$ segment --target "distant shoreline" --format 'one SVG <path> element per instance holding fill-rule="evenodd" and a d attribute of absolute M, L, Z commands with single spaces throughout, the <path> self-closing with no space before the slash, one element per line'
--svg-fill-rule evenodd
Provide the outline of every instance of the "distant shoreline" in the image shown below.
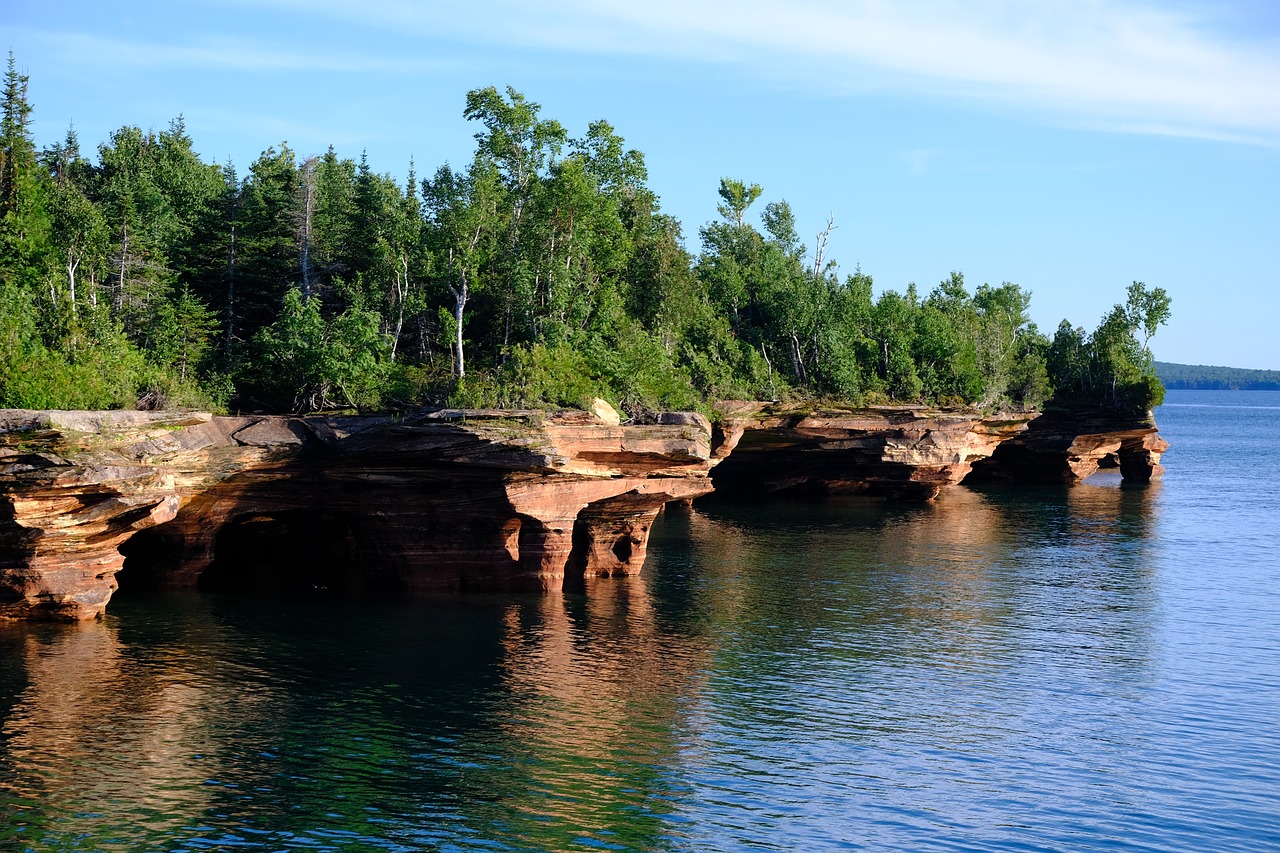
<path fill-rule="evenodd" d="M 1157 375 L 1167 390 L 1280 390 L 1280 371 L 1197 365 L 1185 365 L 1157 361 L 1154 365 Z"/>

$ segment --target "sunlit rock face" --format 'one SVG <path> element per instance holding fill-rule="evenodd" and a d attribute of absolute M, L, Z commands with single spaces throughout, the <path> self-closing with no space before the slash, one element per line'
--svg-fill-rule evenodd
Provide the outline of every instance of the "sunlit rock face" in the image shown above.
<path fill-rule="evenodd" d="M 972 412 L 932 410 L 921 407 L 883 407 L 790 412 L 755 402 L 722 402 L 713 455 L 724 460 L 712 473 L 717 498 L 749 499 L 788 494 L 865 494 L 912 500 L 933 500 L 943 489 L 962 482 L 1077 483 L 1107 465 L 1119 466 L 1126 481 L 1146 482 L 1161 476 L 1160 456 L 1168 448 L 1150 418 L 1126 418 L 1096 413 L 1082 415 L 1023 413 L 985 415 Z"/>
<path fill-rule="evenodd" d="M 696 417 L 655 425 L 614 425 L 588 413 L 445 411 L 395 417 L 293 418 L 121 412 L 0 412 L 0 617 L 86 619 L 102 614 L 126 561 L 139 586 L 237 589 L 334 588 L 378 593 L 441 588 L 540 589 L 576 588 L 587 576 L 635 574 L 643 563 L 649 526 L 665 502 L 689 500 L 710 491 L 710 429 Z"/>
<path fill-rule="evenodd" d="M 1152 417 L 1122 417 L 1100 413 L 1054 413 L 1042 415 L 1029 422 L 1026 429 L 1002 443 L 989 458 L 975 464 L 969 482 L 1055 483 L 1078 483 L 1104 467 L 1119 467 L 1125 482 L 1143 483 L 1159 479 L 1165 471 L 1159 460 L 1170 445 L 1159 435 Z"/>
<path fill-rule="evenodd" d="M 789 493 L 836 494 L 864 494 L 929 501 L 945 487 L 962 482 L 976 461 L 990 457 L 998 445 L 1025 430 L 1034 413 L 985 417 L 972 413 L 893 407 L 790 413 L 758 403 L 722 402 L 716 453 L 732 448 L 713 473 L 717 497 L 742 500 Z"/>
<path fill-rule="evenodd" d="M 393 417 L 216 417 L 202 413 L 0 411 L 0 618 L 89 619 L 102 614 L 121 576 L 138 587 L 289 593 L 307 590 L 387 596 L 432 589 L 579 590 L 588 578 L 637 574 L 644 563 L 650 528 L 661 508 L 715 492 L 732 500 L 786 494 L 866 494 L 927 501 L 960 481 L 1077 482 L 1107 464 L 1117 464 L 1126 480 L 1145 482 L 1161 475 L 1160 456 L 1167 447 L 1150 420 L 1027 414 L 994 416 L 906 407 L 787 412 L 762 403 L 723 403 L 715 428 L 698 413 L 667 413 L 650 425 L 622 424 L 600 406 L 600 413 L 426 410 Z"/>

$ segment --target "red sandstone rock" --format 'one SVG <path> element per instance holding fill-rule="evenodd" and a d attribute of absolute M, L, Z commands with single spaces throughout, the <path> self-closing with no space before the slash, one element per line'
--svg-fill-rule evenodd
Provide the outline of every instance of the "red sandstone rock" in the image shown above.
<path fill-rule="evenodd" d="M 233 418 L 124 412 L 70 413 L 0 412 L 0 617 L 91 618 L 103 613 L 124 562 L 120 547 L 138 559 L 134 572 L 154 586 L 191 586 L 217 574 L 220 550 L 234 550 L 237 541 L 261 542 L 269 551 L 274 536 L 294 550 L 315 543 L 343 551 L 363 583 L 398 590 L 463 587 L 548 589 L 580 585 L 584 576 L 637 573 L 643 563 L 649 525 L 664 503 L 709 493 L 710 433 L 698 419 L 665 425 L 623 426 L 566 414 L 424 412 L 399 418 Z"/>
<path fill-rule="evenodd" d="M 1159 460 L 1168 447 L 1150 418 L 1119 417 L 1102 412 L 1044 414 L 1030 422 L 1026 431 L 1001 444 L 992 456 L 974 467 L 973 482 L 996 481 L 1031 483 L 1078 483 L 1097 471 L 1106 460 L 1118 464 L 1125 481 L 1146 482 L 1160 478 L 1164 471 Z"/>
<path fill-rule="evenodd" d="M 589 577 L 636 574 L 644 561 L 650 526 L 665 504 L 686 504 L 714 488 L 732 498 L 798 490 L 865 493 L 926 500 L 966 478 L 1077 482 L 1113 456 L 1126 479 L 1144 481 L 1161 475 L 1160 456 L 1167 447 L 1150 422 L 1101 417 L 981 416 L 909 407 L 786 413 L 762 403 L 728 403 L 714 431 L 700 414 L 670 414 L 651 425 L 614 425 L 586 412 L 425 411 L 399 416 L 310 418 L 216 417 L 198 413 L 0 411 L 0 618 L 90 619 L 104 612 L 128 553 L 127 577 L 155 586 L 307 584 L 386 594 L 431 588 L 576 589 Z"/>
<path fill-rule="evenodd" d="M 964 480 L 975 461 L 989 457 L 998 445 L 1025 429 L 1035 414 L 1018 414 L 993 417 L 909 407 L 881 407 L 811 412 L 785 412 L 769 406 L 737 401 L 719 406 L 723 416 L 717 432 L 718 444 L 714 456 L 726 457 L 712 474 L 718 497 L 749 498 L 792 491 L 807 491 L 828 494 L 862 493 L 910 499 L 931 500 L 944 488 Z"/>

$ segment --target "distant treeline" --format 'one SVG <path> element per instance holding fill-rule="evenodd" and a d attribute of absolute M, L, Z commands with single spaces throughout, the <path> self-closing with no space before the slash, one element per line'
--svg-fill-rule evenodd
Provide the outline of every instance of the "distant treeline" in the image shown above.
<path fill-rule="evenodd" d="M 1177 364 L 1157 361 L 1153 365 L 1165 388 L 1176 389 L 1225 390 L 1280 390 L 1280 371 L 1247 369 L 1215 366 Z"/>
<path fill-rule="evenodd" d="M 642 156 L 601 119 L 575 137 L 518 92 L 488 87 L 467 92 L 462 116 L 477 129 L 470 161 L 399 181 L 333 151 L 302 157 L 283 144 L 266 149 L 244 174 L 200 159 L 180 117 L 161 132 L 124 125 L 87 155 L 74 132 L 41 149 L 33 140 L 26 79 L 10 55 L 0 129 L 0 407 L 47 408 L 201 406 L 301 412 L 337 408 L 375 409 L 429 403 L 459 406 L 571 406 L 602 396 L 635 418 L 734 398 L 923 403 L 990 408 L 1083 404 L 1139 411 L 1157 404 L 1163 392 L 1152 367 L 1149 339 L 1170 314 L 1167 294 L 1135 282 L 1093 331 L 1065 322 L 1049 337 L 1029 322 L 1029 292 L 1010 282 L 968 289 L 962 275 L 953 272 L 934 288 L 874 291 L 871 277 L 859 269 L 845 275 L 825 253 L 833 222 L 817 235 L 812 251 L 801 243 L 791 208 L 782 199 L 754 209 L 762 187 L 729 177 L 719 181 L 719 218 L 698 229 L 699 251 L 686 249 L 681 223 L 661 211 Z"/>

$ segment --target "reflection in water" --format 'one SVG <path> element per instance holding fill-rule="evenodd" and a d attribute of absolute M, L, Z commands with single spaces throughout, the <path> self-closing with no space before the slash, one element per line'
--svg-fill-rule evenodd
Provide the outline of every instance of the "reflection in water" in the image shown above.
<path fill-rule="evenodd" d="M 209 661 L 201 657 L 206 649 L 169 646 L 141 650 L 123 645 L 114 623 L 92 622 L 68 626 L 10 626 L 7 646 L 21 665 L 27 684 L 0 727 L 4 748 L 0 773 L 1 815 L 12 810 L 11 825 L 33 843 L 54 845 L 57 839 L 73 839 L 89 849 L 114 837 L 122 820 L 157 838 L 174 833 L 210 803 L 202 768 L 191 758 L 204 750 L 208 731 L 231 703 L 254 704 L 254 696 L 238 694 L 234 685 L 202 674 Z M 122 757 L 128 772 L 118 772 Z"/>
<path fill-rule="evenodd" d="M 0 849 L 536 850 L 1051 849 L 1230 849 L 1198 826 L 1222 826 L 1255 842 L 1278 830 L 1262 794 L 1277 780 L 1204 732 L 1230 729 L 1237 717 L 1210 718 L 1215 697 L 1178 673 L 1199 651 L 1183 639 L 1169 659 L 1168 575 L 1179 571 L 1161 537 L 1166 491 L 1111 486 L 950 492 L 931 505 L 895 505 L 862 498 L 673 511 L 656 523 L 644 577 L 593 580 L 584 595 L 442 597 L 408 604 L 256 599 L 213 595 L 119 598 L 106 622 L 77 626 L 0 625 Z M 1230 712 L 1261 719 L 1266 701 L 1234 694 Z M 1214 790 L 1230 787 L 1237 801 L 1199 821 Z M 1247 744 L 1259 762 L 1276 753 L 1260 733 Z M 1231 626 L 1218 620 L 1212 646 L 1230 637 Z M 1255 775 L 1228 778 L 1241 765 Z"/>
<path fill-rule="evenodd" d="M 562 850 L 593 843 L 646 851 L 659 846 L 675 794 L 669 771 L 677 752 L 683 705 L 696 696 L 709 656 L 697 638 L 666 636 L 658 630 L 649 589 L 639 578 L 591 579 L 585 598 L 550 594 L 526 605 L 510 605 L 505 612 L 504 666 L 506 687 L 522 707 L 502 726 L 517 750 L 512 762 L 518 780 L 513 797 L 503 805 L 514 837 L 540 850 Z"/>
<path fill-rule="evenodd" d="M 374 846 L 485 839 L 513 849 L 573 849 L 592 839 L 638 851 L 658 846 L 673 796 L 669 781 L 681 704 L 693 694 L 707 659 L 697 639 L 665 637 L 657 628 L 648 589 L 636 579 L 603 580 L 585 596 L 451 599 L 404 608 L 368 609 L 185 596 L 124 604 L 105 622 L 74 626 L 4 626 L 4 685 L 25 679 L 4 722 L 0 752 L 0 846 L 23 840 L 41 849 L 131 849 L 150 843 L 246 844 L 302 849 L 346 840 Z"/>
<path fill-rule="evenodd" d="M 1151 595 L 1144 551 L 1155 505 L 1151 493 L 1082 486 L 1039 493 L 953 490 L 933 505 L 899 506 L 852 498 L 805 506 L 727 507 L 667 519 L 655 569 L 660 586 L 674 588 L 683 617 L 703 625 L 717 651 L 697 742 L 683 755 L 704 830 L 691 836 L 694 849 L 736 849 L 726 838 L 771 838 L 777 850 L 825 842 L 886 847 L 908 834 L 906 849 L 926 849 L 983 836 L 1035 836 L 1029 827 L 1003 827 L 1010 812 L 1038 809 L 1045 798 L 1068 800 L 1059 809 L 1085 824 L 1094 820 L 1086 797 L 1075 810 L 1065 793 L 1082 777 L 1114 776 L 1121 753 L 1093 744 L 1080 751 L 1079 740 L 1091 737 L 1099 679 L 1110 680 L 1122 699 L 1150 665 Z"/>

